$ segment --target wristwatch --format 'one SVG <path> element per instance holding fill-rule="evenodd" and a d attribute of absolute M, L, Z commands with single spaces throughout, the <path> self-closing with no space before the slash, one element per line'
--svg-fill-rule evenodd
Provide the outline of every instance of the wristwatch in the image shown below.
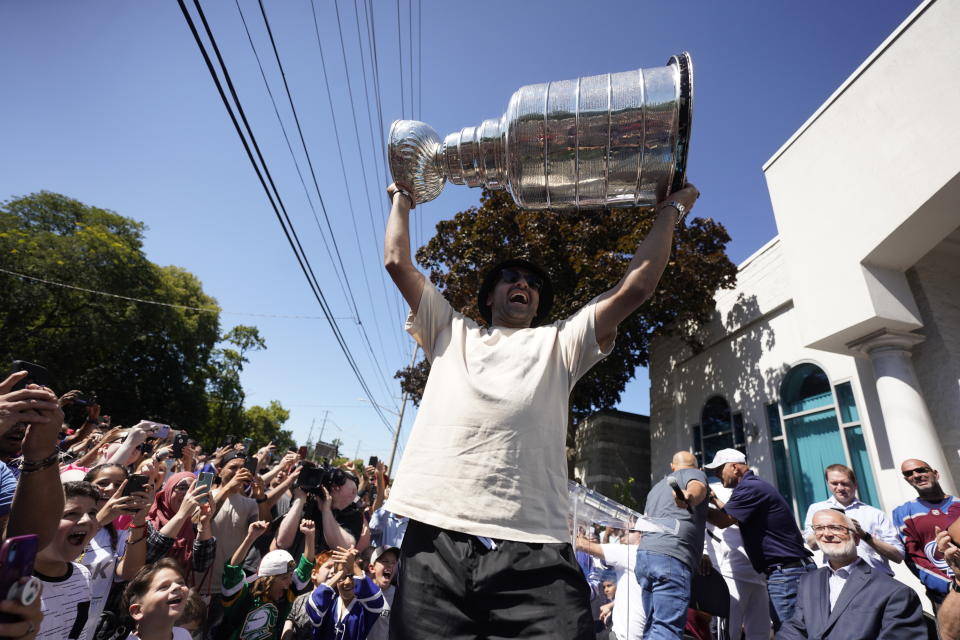
<path fill-rule="evenodd" d="M 675 200 L 670 201 L 666 202 L 662 206 L 668 206 L 672 207 L 676 209 L 678 213 L 676 224 L 678 226 L 682 223 L 688 212 L 688 208 L 684 204 L 680 202 Z"/>
<path fill-rule="evenodd" d="M 865 531 L 861 537 L 861 539 L 869 544 L 872 542 L 873 537 L 870 533 Z"/>

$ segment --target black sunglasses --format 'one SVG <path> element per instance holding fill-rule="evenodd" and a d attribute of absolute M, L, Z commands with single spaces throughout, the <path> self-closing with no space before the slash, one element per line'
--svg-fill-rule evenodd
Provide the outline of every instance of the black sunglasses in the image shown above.
<path fill-rule="evenodd" d="M 509 284 L 517 283 L 522 278 L 530 288 L 540 291 L 543 284 L 543 279 L 536 274 L 530 273 L 525 274 L 510 268 L 503 268 L 500 272 L 500 279 Z"/>
<path fill-rule="evenodd" d="M 903 478 L 909 478 L 915 474 L 921 474 L 933 472 L 931 468 L 923 466 L 912 469 L 902 471 Z"/>

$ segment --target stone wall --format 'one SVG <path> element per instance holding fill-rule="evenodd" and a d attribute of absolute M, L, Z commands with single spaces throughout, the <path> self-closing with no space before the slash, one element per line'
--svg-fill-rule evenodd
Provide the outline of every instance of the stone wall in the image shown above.
<path fill-rule="evenodd" d="M 577 459 L 575 465 L 575 475 L 586 486 L 612 499 L 619 500 L 616 485 L 626 483 L 628 478 L 634 478 L 632 497 L 642 507 L 650 487 L 650 417 L 617 410 L 605 410 L 590 416 L 579 427 L 577 433 Z"/>

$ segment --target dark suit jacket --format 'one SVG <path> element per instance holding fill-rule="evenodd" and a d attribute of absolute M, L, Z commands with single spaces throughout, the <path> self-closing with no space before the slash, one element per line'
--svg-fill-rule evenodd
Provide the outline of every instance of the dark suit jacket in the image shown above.
<path fill-rule="evenodd" d="M 927 637 L 927 629 L 923 619 L 920 599 L 912 589 L 883 573 L 872 570 L 870 566 L 861 561 L 853 567 L 832 612 L 829 605 L 829 567 L 824 567 L 801 578 L 794 616 L 775 634 L 778 640 L 810 639 L 815 640 L 921 640 Z"/>

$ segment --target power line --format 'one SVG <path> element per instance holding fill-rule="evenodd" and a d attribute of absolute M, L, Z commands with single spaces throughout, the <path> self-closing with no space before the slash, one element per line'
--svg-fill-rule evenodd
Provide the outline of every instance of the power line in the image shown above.
<path fill-rule="evenodd" d="M 198 0 L 193 1 L 214 51 L 237 110 L 235 114 L 195 24 L 183 0 L 178 0 L 179 5 L 235 129 L 279 223 L 315 298 L 318 302 L 340 348 L 366 396 L 373 403 L 373 396 L 332 314 L 307 258 L 277 189 L 248 122 L 214 37 Z M 389 431 L 391 426 L 382 411 L 378 410 L 378 416 Z M 238 113 L 243 122 L 249 142 L 237 119 Z M 251 144 L 260 162 L 259 166 L 251 148 Z M 273 192 L 267 185 L 268 180 Z"/>
<path fill-rule="evenodd" d="M 269 314 L 249 312 L 229 311 L 223 310 L 218 307 L 200 307 L 157 301 L 92 289 L 24 274 L 1 268 L 0 272 L 25 280 L 87 293 L 138 303 L 199 312 L 252 317 L 287 319 L 324 320 L 325 316 L 294 315 L 282 314 Z"/>
<path fill-rule="evenodd" d="M 314 205 L 294 151 L 268 81 L 261 61 L 256 49 L 243 12 L 238 0 L 235 1 L 240 17 L 266 89 L 299 178 L 319 232 L 344 296 L 352 305 L 355 323 L 359 321 L 359 311 L 348 280 L 339 252 L 337 250 L 337 260 L 334 260 L 334 254 L 329 245 L 326 235 L 321 225 Z M 332 230 L 327 219 L 327 225 L 332 237 Z M 334 245 L 336 249 L 336 240 L 333 236 Z M 324 217 L 326 218 L 326 211 L 324 207 Z M 322 197 L 320 203 L 323 208 Z"/>
<path fill-rule="evenodd" d="M 345 43 L 339 9 L 339 0 L 334 0 L 334 6 L 336 14 L 338 31 L 343 65 L 348 91 L 354 133 L 363 176 L 365 185 L 369 185 L 368 173 L 362 150 L 356 113 L 356 108 L 352 89 L 351 74 L 348 66 Z M 373 207 L 370 197 L 369 188 L 363 189 L 366 199 L 370 225 L 370 230 L 373 237 L 373 246 L 377 246 L 378 239 L 375 231 L 376 227 L 373 215 Z M 386 293 L 387 287 L 385 279 L 384 270 L 380 269 L 379 273 L 381 284 L 388 300 L 396 301 L 396 297 L 391 297 Z M 381 206 L 381 220 L 385 228 L 386 222 Z"/>
<path fill-rule="evenodd" d="M 346 272 L 331 224 L 321 195 L 315 170 L 306 143 L 282 62 L 280 58 L 271 26 L 262 1 L 258 0 L 261 13 L 281 77 L 302 146 L 327 225 L 336 251 L 337 258 L 346 278 Z M 389 388 L 382 370 L 376 366 L 377 359 L 373 349 L 367 332 L 360 317 L 352 290 L 347 279 L 347 287 L 357 315 L 356 323 L 360 328 L 361 336 L 369 351 L 375 370 L 378 374 L 385 391 L 389 396 Z M 360 259 L 372 311 L 373 301 L 366 272 L 366 261 Z M 375 324 L 380 345 L 381 353 L 385 351 L 380 333 L 379 325 Z M 348 187 L 347 193 L 352 215 L 354 210 Z M 350 217 L 354 220 L 354 229 L 356 233 L 355 214 Z M 362 248 L 357 237 L 358 245 L 362 253 Z M 344 180 L 346 176 L 344 171 Z"/>

